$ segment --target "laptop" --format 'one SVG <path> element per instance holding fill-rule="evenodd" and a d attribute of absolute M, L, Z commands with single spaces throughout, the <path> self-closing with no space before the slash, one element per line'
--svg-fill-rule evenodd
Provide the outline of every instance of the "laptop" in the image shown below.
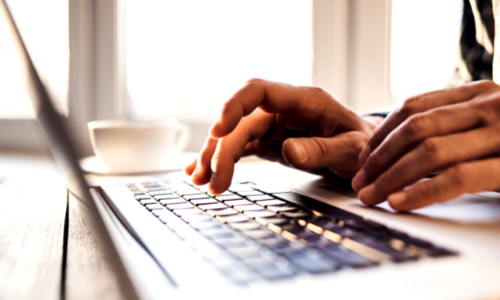
<path fill-rule="evenodd" d="M 131 299 L 203 299 L 273 299 L 284 297 L 296 299 L 345 298 L 424 299 L 491 299 L 500 297 L 500 197 L 498 193 L 468 194 L 446 203 L 404 214 L 394 212 L 385 204 L 372 208 L 364 207 L 345 181 L 331 180 L 273 164 L 250 164 L 237 166 L 234 181 L 229 190 L 220 195 L 211 195 L 205 186 L 195 186 L 179 171 L 151 177 L 120 178 L 90 186 L 85 179 L 77 162 L 73 144 L 32 62 L 6 5 L 2 0 L 2 8 L 10 22 L 28 79 L 34 89 L 33 105 L 52 152 L 74 201 L 106 253 L 106 259 L 117 277 L 124 295 Z"/>

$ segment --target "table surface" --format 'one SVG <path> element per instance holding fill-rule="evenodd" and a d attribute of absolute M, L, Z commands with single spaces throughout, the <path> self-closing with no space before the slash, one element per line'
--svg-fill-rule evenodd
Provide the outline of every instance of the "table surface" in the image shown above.
<path fill-rule="evenodd" d="M 92 233 L 74 205 L 71 205 L 63 182 L 50 158 L 41 156 L 9 153 L 0 153 L 0 290 L 0 299 L 124 299 L 120 291 L 120 286 L 103 257 L 103 250 L 96 242 Z"/>
<path fill-rule="evenodd" d="M 50 157 L 15 153 L 0 152 L 0 299 L 124 299 L 117 279 L 104 259 L 104 253 L 84 219 L 68 194 L 54 163 Z M 89 177 L 90 184 L 97 178 Z M 255 162 L 254 158 L 246 160 L 250 162 Z M 110 177 L 103 179 L 117 180 Z"/>
<path fill-rule="evenodd" d="M 105 260 L 105 250 L 98 243 L 65 189 L 64 183 L 50 158 L 44 157 L 0 152 L 0 299 L 124 299 L 119 282 Z"/>

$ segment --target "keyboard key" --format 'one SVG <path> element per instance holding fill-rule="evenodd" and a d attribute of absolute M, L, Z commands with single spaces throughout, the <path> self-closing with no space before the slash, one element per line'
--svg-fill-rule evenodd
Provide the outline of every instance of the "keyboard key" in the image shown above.
<path fill-rule="evenodd" d="M 314 209 L 320 212 L 324 215 L 338 219 L 342 220 L 354 218 L 362 218 L 359 216 L 354 214 L 338 208 L 305 196 L 295 193 L 284 193 L 282 194 L 277 194 L 276 197 L 290 202 L 302 205 L 307 205 L 309 209 Z"/>
<path fill-rule="evenodd" d="M 296 252 L 286 256 L 292 263 L 308 272 L 313 274 L 322 273 L 339 269 L 341 265 L 340 263 L 323 255 L 318 254 L 314 253 L 313 254 L 301 252 Z"/>
<path fill-rule="evenodd" d="M 202 194 L 200 195 L 191 195 L 185 196 L 186 199 L 190 201 L 194 200 L 205 199 L 212 199 L 206 195 Z"/>
<path fill-rule="evenodd" d="M 230 208 L 225 208 L 227 209 L 211 210 L 207 210 L 206 212 L 210 215 L 215 217 L 216 216 L 225 216 L 236 215 L 239 213 L 235 210 Z"/>
<path fill-rule="evenodd" d="M 151 193 L 162 192 L 166 192 L 170 191 L 166 188 L 162 186 L 156 186 L 154 187 L 147 187 L 147 190 Z"/>
<path fill-rule="evenodd" d="M 220 223 L 213 220 L 206 220 L 202 221 L 197 221 L 189 222 L 189 225 L 195 229 L 205 229 L 219 227 L 220 225 Z"/>
<path fill-rule="evenodd" d="M 242 214 L 236 214 L 238 215 L 221 216 L 217 216 L 216 219 L 223 223 L 232 223 L 245 222 L 251 219 L 248 217 Z"/>
<path fill-rule="evenodd" d="M 256 196 L 251 196 L 245 197 L 248 199 L 255 202 L 260 201 L 268 200 L 272 200 L 276 199 L 269 195 L 260 195 Z"/>
<path fill-rule="evenodd" d="M 250 221 L 246 221 L 248 222 L 231 223 L 227 224 L 232 228 L 238 230 L 252 230 L 261 228 L 261 225 L 258 223 Z"/>
<path fill-rule="evenodd" d="M 142 200 L 147 200 L 152 198 L 148 195 L 142 195 L 140 196 L 135 196 L 135 199 L 139 201 Z"/>
<path fill-rule="evenodd" d="M 235 236 L 232 232 L 227 229 L 220 226 L 221 227 L 214 227 L 205 229 L 201 229 L 199 230 L 201 233 L 209 238 L 213 239 L 230 238 L 235 237 Z"/>
<path fill-rule="evenodd" d="M 244 230 L 240 232 L 242 233 L 246 236 L 253 239 L 259 239 L 267 237 L 274 235 L 275 234 L 271 231 L 266 229 L 259 229 L 255 230 Z"/>
<path fill-rule="evenodd" d="M 213 197 L 220 196 L 232 196 L 235 194 L 231 192 L 229 191 L 227 191 L 221 194 L 217 195 L 213 195 L 208 192 L 208 188 L 206 191 L 206 194 Z"/>
<path fill-rule="evenodd" d="M 174 199 L 176 200 L 181 199 L 185 200 L 184 199 L 175 194 L 170 194 L 172 195 L 162 195 L 156 196 L 154 197 L 158 200 L 170 200 Z"/>
<path fill-rule="evenodd" d="M 181 219 L 182 219 L 188 223 L 193 222 L 205 221 L 209 220 L 213 220 L 214 219 L 210 216 L 205 214 L 200 211 L 200 213 L 198 214 L 182 214 L 180 215 Z M 187 210 L 180 210 L 182 211 L 177 211 L 180 212 L 184 212 Z"/>
<path fill-rule="evenodd" d="M 228 236 L 217 237 L 213 237 L 212 240 L 213 241 L 219 245 L 225 248 L 236 247 L 240 247 L 242 243 L 243 244 L 249 243 L 247 242 L 250 241 L 246 238 L 235 234 L 230 235 L 232 236 L 226 237 Z"/>
<path fill-rule="evenodd" d="M 234 210 L 235 209 L 241 212 L 256 211 L 266 210 L 263 207 L 255 204 L 251 204 L 253 205 L 234 206 Z"/>
<path fill-rule="evenodd" d="M 157 203 L 153 204 L 149 204 L 145 206 L 147 209 L 151 211 L 152 210 L 160 209 L 164 209 L 164 208 L 161 204 Z"/>
<path fill-rule="evenodd" d="M 155 200 L 150 198 L 151 199 L 143 200 L 139 200 L 139 201 L 142 205 L 153 204 L 159 203 Z"/>
<path fill-rule="evenodd" d="M 198 209 L 193 207 L 193 209 L 177 209 L 173 211 L 175 214 L 181 217 L 187 216 L 190 215 L 205 215 L 202 211 Z"/>
<path fill-rule="evenodd" d="M 279 206 L 287 204 L 288 203 L 282 200 L 275 199 L 273 200 L 267 200 L 259 201 L 258 204 L 264 206 Z"/>
<path fill-rule="evenodd" d="M 247 191 L 238 191 L 237 193 L 241 196 L 259 196 L 264 194 L 260 192 L 255 190 L 249 190 Z"/>
<path fill-rule="evenodd" d="M 296 212 L 282 212 L 282 216 L 283 215 L 290 218 L 299 218 L 310 217 L 314 216 L 310 213 L 303 211 L 300 211 Z"/>
<path fill-rule="evenodd" d="M 229 200 L 239 200 L 243 199 L 243 198 L 237 195 L 231 194 L 232 195 L 215 196 L 216 199 L 220 201 L 224 201 L 222 202 Z"/>
<path fill-rule="evenodd" d="M 178 204 L 172 204 L 166 205 L 167 208 L 171 210 L 187 209 L 191 209 L 195 207 L 191 204 L 187 202 L 186 203 Z"/>
<path fill-rule="evenodd" d="M 245 246 L 247 247 L 227 248 L 228 252 L 235 256 L 239 258 L 247 258 L 258 257 L 260 256 L 259 251 L 259 247 L 253 246 Z"/>
<path fill-rule="evenodd" d="M 182 198 L 179 197 L 175 199 L 160 200 L 159 202 L 163 205 L 179 204 L 183 204 L 186 203 L 186 200 Z"/>
<path fill-rule="evenodd" d="M 191 200 L 191 203 L 195 205 L 212 204 L 220 203 L 216 200 L 211 198 L 205 198 L 207 199 L 195 200 Z"/>
<path fill-rule="evenodd" d="M 159 196 L 164 196 L 171 195 L 178 196 L 176 195 L 171 191 L 169 190 L 165 190 L 163 191 L 156 191 L 151 193 L 152 195 L 156 197 Z"/>
<path fill-rule="evenodd" d="M 228 190 L 232 192 L 253 191 L 252 186 L 254 185 L 246 184 L 241 184 L 233 183 L 229 188 Z"/>
<path fill-rule="evenodd" d="M 267 194 L 274 194 L 287 193 L 291 193 L 292 191 L 290 189 L 277 187 L 270 187 L 260 186 L 256 186 L 251 188 L 258 190 Z"/>
<path fill-rule="evenodd" d="M 291 219 L 284 217 L 278 217 L 272 218 L 274 217 L 269 218 L 265 218 L 257 217 L 255 220 L 261 224 L 265 226 L 266 226 L 269 224 L 280 224 L 289 223 Z"/>
<path fill-rule="evenodd" d="M 270 211 L 266 210 L 262 210 L 258 211 L 246 211 L 244 214 L 251 218 L 262 217 L 260 218 L 269 217 L 275 217 L 276 215 L 276 214 Z"/>
<path fill-rule="evenodd" d="M 190 189 L 178 190 L 176 192 L 177 194 L 183 196 L 204 195 L 201 192 L 193 188 L 194 189 Z"/>
<path fill-rule="evenodd" d="M 227 200 L 226 199 L 225 204 L 232 207 L 235 206 L 247 205 L 251 205 L 254 203 L 248 200 Z"/>
<path fill-rule="evenodd" d="M 274 212 L 290 212 L 297 211 L 298 213 L 298 209 L 297 207 L 289 206 L 267 206 L 267 209 Z"/>
<path fill-rule="evenodd" d="M 353 268 L 359 268 L 373 266 L 377 264 L 374 262 L 360 255 L 348 250 L 340 245 L 333 243 L 327 245 L 320 248 L 319 250 L 329 256 L 344 264 L 349 266 Z"/>
<path fill-rule="evenodd" d="M 150 212 L 157 217 L 161 214 L 164 213 L 162 212 L 167 210 L 164 208 L 162 209 L 155 209 Z"/>
<path fill-rule="evenodd" d="M 224 209 L 228 208 L 227 206 L 221 203 L 217 203 L 215 204 L 211 204 L 199 205 L 198 207 L 203 210 L 211 210 Z"/>

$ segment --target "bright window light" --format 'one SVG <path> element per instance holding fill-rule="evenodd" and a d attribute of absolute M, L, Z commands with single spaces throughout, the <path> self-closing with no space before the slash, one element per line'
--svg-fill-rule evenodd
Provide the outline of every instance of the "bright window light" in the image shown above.
<path fill-rule="evenodd" d="M 444 88 L 454 74 L 459 52 L 459 38 L 463 5 L 463 0 L 392 0 L 392 8 L 391 65 L 391 89 L 395 102 L 400 103 L 411 96 L 421 93 Z"/>
<path fill-rule="evenodd" d="M 312 0 L 238 0 L 207 0 L 162 1 L 158 0 L 130 1 L 126 1 L 126 55 L 129 113 L 133 118 L 154 119 L 173 117 L 192 122 L 212 122 L 219 113 L 221 105 L 248 79 L 256 77 L 299 85 L 311 85 L 312 49 Z"/>
<path fill-rule="evenodd" d="M 67 111 L 68 68 L 69 60 L 68 31 L 68 0 L 16 0 L 14 1 L 7 1 L 10 9 L 37 69 L 48 88 L 57 105 L 63 112 Z M 7 20 L 1 19 L 0 25 L 0 118 L 34 118 L 34 112 L 29 98 L 28 87 L 19 58 L 12 35 L 7 26 Z"/>

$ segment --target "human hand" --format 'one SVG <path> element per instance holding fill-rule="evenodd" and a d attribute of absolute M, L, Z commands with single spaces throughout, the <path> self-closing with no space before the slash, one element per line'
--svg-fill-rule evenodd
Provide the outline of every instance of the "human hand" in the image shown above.
<path fill-rule="evenodd" d="M 210 129 L 209 135 L 197 159 L 185 168 L 185 172 L 192 177 L 193 184 L 202 185 L 208 183 L 211 193 L 216 194 L 222 193 L 230 186 L 235 164 L 243 155 L 254 155 L 307 171 L 329 168 L 334 174 L 344 178 L 352 178 L 361 166 L 358 161 L 358 155 L 370 137 L 376 125 L 365 120 L 333 99 L 329 94 L 318 88 L 295 86 L 257 79 L 252 79 L 231 98 L 224 105 L 220 116 Z"/>
<path fill-rule="evenodd" d="M 367 205 L 374 205 L 387 200 L 394 209 L 404 211 L 420 208 L 434 203 L 443 202 L 459 196 L 464 193 L 470 193 L 500 189 L 500 86 L 490 81 L 481 81 L 458 87 L 428 93 L 408 99 L 403 106 L 389 116 L 376 130 L 368 143 L 361 153 L 359 159 L 363 166 L 351 183 L 353 188 L 358 191 L 360 200 Z M 431 179 L 415 183 L 421 179 L 436 172 L 442 172 Z"/>

